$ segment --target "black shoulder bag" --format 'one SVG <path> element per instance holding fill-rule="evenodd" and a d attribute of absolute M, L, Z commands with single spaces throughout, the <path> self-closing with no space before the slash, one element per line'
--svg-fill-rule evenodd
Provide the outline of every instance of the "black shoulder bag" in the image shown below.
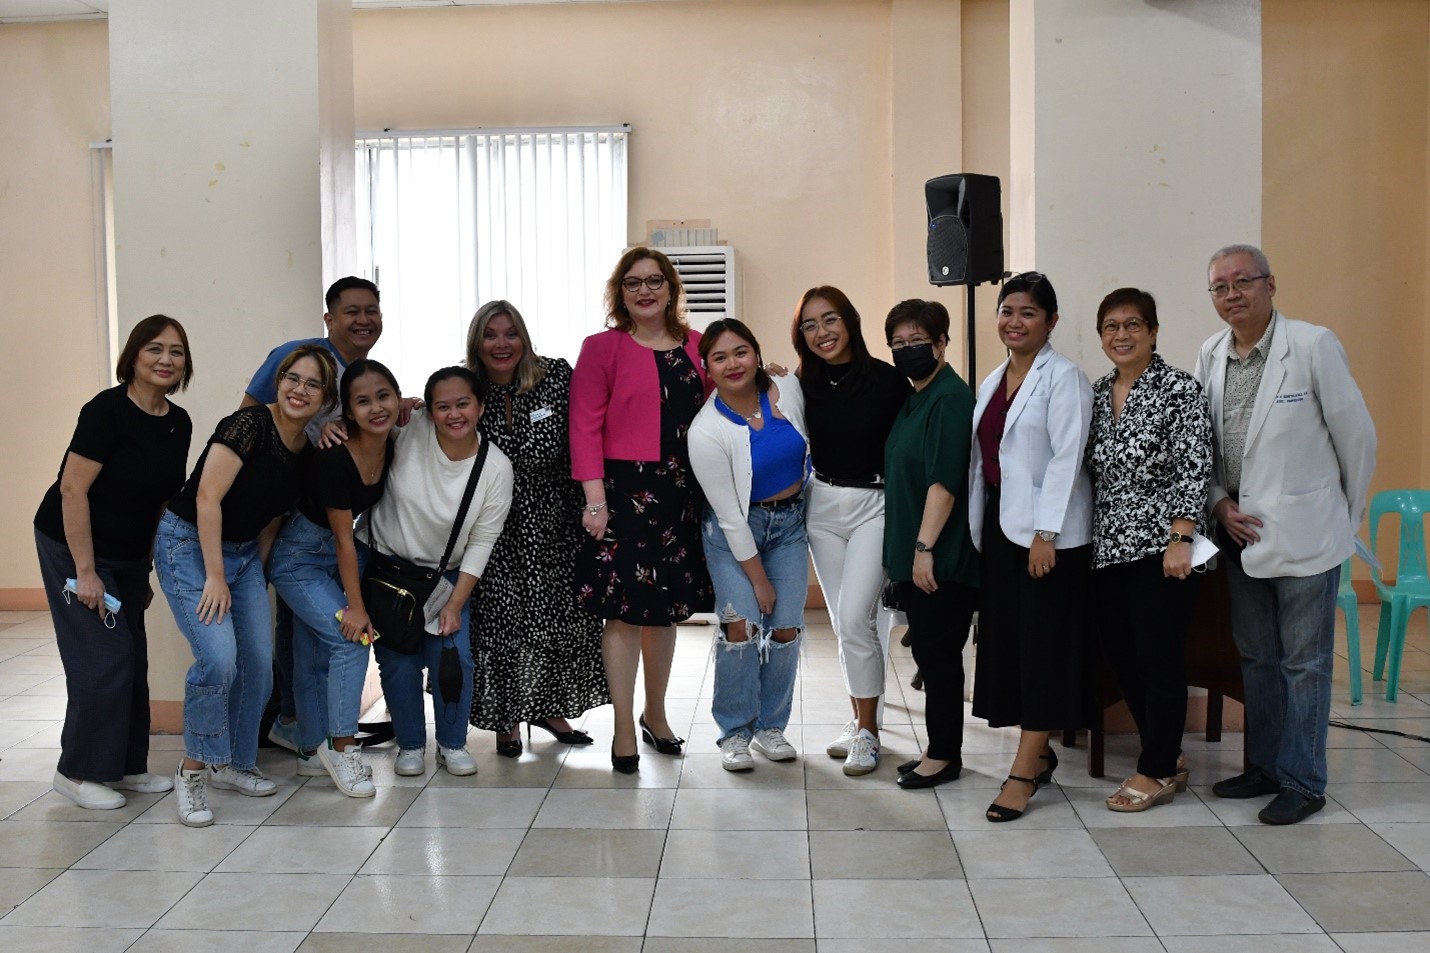
<path fill-rule="evenodd" d="M 424 609 L 442 580 L 470 506 L 487 457 L 489 439 L 483 438 L 465 489 L 440 566 L 436 569 L 424 567 L 402 557 L 383 553 L 373 545 L 370 513 L 368 527 L 369 552 L 362 582 L 364 599 L 369 617 L 385 648 L 404 654 L 416 654 L 422 646 L 427 620 Z"/>

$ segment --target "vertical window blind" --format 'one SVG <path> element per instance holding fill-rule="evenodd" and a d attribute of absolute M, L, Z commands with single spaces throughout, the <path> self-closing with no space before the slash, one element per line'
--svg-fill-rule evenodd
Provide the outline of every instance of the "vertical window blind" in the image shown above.
<path fill-rule="evenodd" d="M 433 369 L 463 362 L 467 324 L 481 303 L 499 298 L 511 301 L 526 320 L 538 353 L 575 360 L 583 338 L 603 326 L 603 285 L 627 241 L 627 144 L 629 126 L 591 128 L 479 130 L 368 135 L 356 142 L 358 252 L 362 272 L 380 285 L 385 329 L 373 356 L 390 364 L 407 394 L 415 394 Z"/>

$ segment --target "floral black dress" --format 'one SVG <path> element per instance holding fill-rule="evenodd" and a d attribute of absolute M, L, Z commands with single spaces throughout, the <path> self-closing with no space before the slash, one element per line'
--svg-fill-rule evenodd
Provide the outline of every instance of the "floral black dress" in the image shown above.
<path fill-rule="evenodd" d="M 470 632 L 475 673 L 470 724 L 486 730 L 505 731 L 524 721 L 575 717 L 609 701 L 600 645 L 601 619 L 583 610 L 572 596 L 575 561 L 583 497 L 579 484 L 572 480 L 567 425 L 572 367 L 566 360 L 542 358 L 547 373 L 532 391 L 520 395 L 512 385 L 491 385 L 478 429 L 510 458 L 514 472 L 512 507 L 484 574 L 472 597 Z"/>
<path fill-rule="evenodd" d="M 615 618 L 632 625 L 664 627 L 680 622 L 694 613 L 713 609 L 713 590 L 704 559 L 700 522 L 705 502 L 690 467 L 687 446 L 687 430 L 705 400 L 701 377 L 682 346 L 666 351 L 654 351 L 661 391 L 661 459 L 657 461 L 604 460 L 604 483 L 609 513 L 607 538 L 598 541 L 583 533 L 577 572 L 578 600 L 586 610 L 603 618 Z"/>

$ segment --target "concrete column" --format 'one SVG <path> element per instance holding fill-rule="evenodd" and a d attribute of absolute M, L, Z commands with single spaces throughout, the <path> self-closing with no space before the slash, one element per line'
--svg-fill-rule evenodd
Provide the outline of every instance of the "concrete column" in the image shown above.
<path fill-rule="evenodd" d="M 350 271 L 353 259 L 353 135 L 351 3 L 340 0 L 113 0 L 109 20 L 116 276 L 120 341 L 141 318 L 160 311 L 181 320 L 190 335 L 195 373 L 192 389 L 176 398 L 194 418 L 193 462 L 221 417 L 238 407 L 249 375 L 271 348 L 290 338 L 321 335 L 325 282 Z M 161 594 L 149 612 L 151 681 L 156 730 L 175 730 L 180 726 L 183 676 L 191 657 Z"/>
<path fill-rule="evenodd" d="M 1190 369 L 1200 342 L 1220 326 L 1205 290 L 1207 257 L 1219 247 L 1234 242 L 1259 242 L 1261 226 L 1262 130 L 1260 0 L 1209 0 L 1193 4 L 1156 0 L 1010 0 L 1010 155 L 1008 268 L 1013 271 L 1036 269 L 1049 275 L 1058 293 L 1062 322 L 1054 333 L 1054 345 L 1096 378 L 1110 369 L 1095 331 L 1095 309 L 1106 292 L 1128 284 L 1148 290 L 1157 298 L 1160 318 L 1159 350 L 1170 363 Z M 993 335 L 993 317 L 980 323 Z"/>

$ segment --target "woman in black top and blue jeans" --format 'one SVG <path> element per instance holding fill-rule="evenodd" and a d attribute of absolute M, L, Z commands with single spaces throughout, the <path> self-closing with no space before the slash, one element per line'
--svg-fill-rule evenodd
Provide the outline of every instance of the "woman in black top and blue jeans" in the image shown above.
<path fill-rule="evenodd" d="M 256 797 L 274 794 L 277 786 L 256 768 L 258 727 L 262 709 L 271 692 L 273 636 L 263 563 L 283 516 L 296 502 L 312 449 L 303 428 L 314 415 L 334 401 L 336 370 L 331 354 L 321 345 L 300 345 L 279 366 L 276 403 L 243 408 L 221 420 L 193 472 L 162 517 L 156 543 L 156 570 L 179 627 L 196 658 L 186 677 L 184 705 L 185 756 L 175 775 L 176 805 L 180 822 L 195 828 L 214 823 L 207 799 L 208 784 Z"/>
<path fill-rule="evenodd" d="M 187 336 L 179 322 L 160 314 L 138 322 L 117 361 L 118 386 L 101 392 L 83 407 L 56 482 L 50 487 L 34 518 L 35 536 L 43 587 L 50 607 L 68 691 L 60 759 L 52 782 L 55 790 L 86 809 L 114 809 L 126 804 L 121 790 L 156 793 L 171 789 L 170 779 L 147 773 L 150 716 L 144 612 L 153 596 L 147 581 L 155 529 L 164 501 L 182 484 L 192 430 L 190 416 L 167 397 L 188 384 L 192 375 Z M 110 613 L 104 600 L 117 597 L 120 609 Z M 72 596 L 62 590 L 70 578 L 76 580 Z"/>

